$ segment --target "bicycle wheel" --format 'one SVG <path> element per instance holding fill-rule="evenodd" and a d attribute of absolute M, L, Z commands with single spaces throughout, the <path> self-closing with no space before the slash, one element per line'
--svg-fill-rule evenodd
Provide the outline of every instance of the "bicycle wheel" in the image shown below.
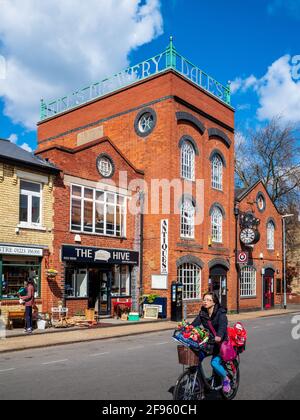
<path fill-rule="evenodd" d="M 202 382 L 197 373 L 197 371 L 192 371 L 188 369 L 179 377 L 175 386 L 173 394 L 173 399 L 178 401 L 183 400 L 185 401 L 190 400 L 203 400 L 203 389 Z"/>
<path fill-rule="evenodd" d="M 230 365 L 228 365 L 227 370 L 231 378 L 231 392 L 229 393 L 224 393 L 223 389 L 222 391 L 221 389 L 221 395 L 224 400 L 233 400 L 236 396 L 237 395 L 240 383 L 240 373 L 239 364 L 236 362 L 234 362 L 236 371 L 234 374 Z"/>

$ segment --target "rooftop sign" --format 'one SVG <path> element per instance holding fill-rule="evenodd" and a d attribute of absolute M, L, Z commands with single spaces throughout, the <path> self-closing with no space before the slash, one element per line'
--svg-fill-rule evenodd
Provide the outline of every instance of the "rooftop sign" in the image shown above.
<path fill-rule="evenodd" d="M 110 77 L 78 90 L 70 94 L 50 102 L 41 101 L 41 121 L 61 113 L 72 109 L 132 84 L 163 72 L 169 69 L 172 69 L 194 83 L 212 94 L 230 106 L 230 85 L 225 86 L 218 82 L 182 56 L 178 54 L 174 46 L 171 38 L 169 46 L 164 52 L 141 63 L 128 68 Z"/>

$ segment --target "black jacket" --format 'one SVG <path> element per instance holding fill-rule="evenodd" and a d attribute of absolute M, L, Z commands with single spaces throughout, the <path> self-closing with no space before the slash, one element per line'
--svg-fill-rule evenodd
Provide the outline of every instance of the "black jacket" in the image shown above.
<path fill-rule="evenodd" d="M 202 307 L 198 315 L 192 323 L 193 326 L 201 326 L 210 332 L 210 335 L 213 340 L 214 335 L 210 329 L 208 323 L 210 320 L 216 332 L 218 337 L 221 337 L 222 341 L 226 340 L 228 338 L 227 331 L 228 323 L 227 314 L 226 316 L 227 311 L 223 307 L 216 305 L 213 313 L 210 319 L 208 312 L 206 308 Z M 218 352 L 220 348 L 219 345 L 215 345 L 214 353 Z"/>

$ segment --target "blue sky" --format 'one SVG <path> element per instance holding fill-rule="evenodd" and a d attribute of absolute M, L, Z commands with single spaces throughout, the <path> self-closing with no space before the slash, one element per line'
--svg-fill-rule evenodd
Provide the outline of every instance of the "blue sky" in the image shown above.
<path fill-rule="evenodd" d="M 199 0 L 108 0 L 88 0 L 84 6 L 80 0 L 47 0 L 37 3 L 32 0 L 11 0 L 7 2 L 0 1 L 0 55 L 5 58 L 5 78 L 1 77 L 1 59 L 0 64 L 0 137 L 8 138 L 29 150 L 36 147 L 35 123 L 38 118 L 40 98 L 52 99 L 107 76 L 125 67 L 147 59 L 164 50 L 172 34 L 177 51 L 224 84 L 231 79 L 233 92 L 232 103 L 236 110 L 236 129 L 244 135 L 248 128 L 254 128 L 266 123 L 272 116 L 281 115 L 285 121 L 300 125 L 300 0 L 217 0 L 213 1 Z M 78 3 L 75 9 L 74 2 Z"/>

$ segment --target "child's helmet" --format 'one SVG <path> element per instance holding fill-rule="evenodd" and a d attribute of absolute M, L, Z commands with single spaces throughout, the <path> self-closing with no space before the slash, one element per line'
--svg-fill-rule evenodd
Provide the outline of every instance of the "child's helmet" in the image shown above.
<path fill-rule="evenodd" d="M 247 340 L 247 332 L 243 325 L 239 322 L 235 324 L 233 328 L 235 337 L 234 338 L 235 341 L 238 346 L 244 346 Z"/>

